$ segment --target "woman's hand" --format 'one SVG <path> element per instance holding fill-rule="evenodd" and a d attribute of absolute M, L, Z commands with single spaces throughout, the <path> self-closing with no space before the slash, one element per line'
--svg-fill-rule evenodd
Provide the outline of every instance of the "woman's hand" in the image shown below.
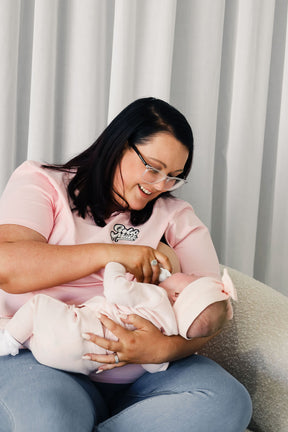
<path fill-rule="evenodd" d="M 88 334 L 90 338 L 89 340 L 95 343 L 99 346 L 107 350 L 112 352 L 111 354 L 101 355 L 86 353 L 85 357 L 89 356 L 91 360 L 106 364 L 102 366 L 97 370 L 108 370 L 116 367 L 120 367 L 128 363 L 161 363 L 166 360 L 165 350 L 166 340 L 169 338 L 161 333 L 161 331 L 147 320 L 137 315 L 130 315 L 126 318 L 122 317 L 122 321 L 128 324 L 132 324 L 136 329 L 131 331 L 114 322 L 105 315 L 101 315 L 100 319 L 104 326 L 108 328 L 119 340 L 109 340 L 91 333 Z M 114 353 L 117 353 L 120 362 L 116 365 Z"/>
<path fill-rule="evenodd" d="M 125 267 L 127 271 L 135 276 L 138 282 L 153 283 L 157 283 L 159 278 L 160 269 L 160 265 L 171 272 L 172 268 L 170 261 L 165 254 L 149 246 L 133 245 L 107 245 L 108 257 L 107 262 L 112 261 L 121 263 Z"/>
<path fill-rule="evenodd" d="M 196 338 L 192 340 L 187 340 L 179 336 L 166 336 L 157 328 L 147 320 L 137 315 L 132 314 L 122 319 L 123 323 L 134 325 L 135 330 L 128 330 L 117 324 L 103 314 L 100 319 L 104 326 L 106 327 L 116 336 L 118 340 L 109 340 L 91 333 L 86 334 L 85 339 L 88 335 L 90 341 L 107 350 L 113 353 L 104 355 L 86 353 L 84 358 L 106 364 L 98 369 L 98 371 L 112 369 L 130 363 L 144 364 L 169 362 L 186 357 L 193 354 L 204 346 L 215 335 L 208 337 Z M 115 352 L 119 359 L 119 363 L 115 363 Z"/>

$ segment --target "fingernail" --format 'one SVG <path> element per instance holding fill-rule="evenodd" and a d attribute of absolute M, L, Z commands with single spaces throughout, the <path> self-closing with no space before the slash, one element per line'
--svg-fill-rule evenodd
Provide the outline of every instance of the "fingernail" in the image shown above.
<path fill-rule="evenodd" d="M 103 372 L 103 370 L 102 369 L 98 369 L 95 373 L 95 374 L 99 374 Z"/>
<path fill-rule="evenodd" d="M 82 333 L 82 338 L 86 340 L 90 340 L 91 338 L 89 334 L 87 333 Z"/>
<path fill-rule="evenodd" d="M 87 360 L 91 360 L 91 356 L 87 355 L 83 355 L 82 358 L 82 359 Z"/>

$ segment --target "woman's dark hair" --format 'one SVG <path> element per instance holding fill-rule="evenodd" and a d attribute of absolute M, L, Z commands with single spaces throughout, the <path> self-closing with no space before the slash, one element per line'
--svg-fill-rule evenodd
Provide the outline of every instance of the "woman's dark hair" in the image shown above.
<path fill-rule="evenodd" d="M 136 100 L 119 113 L 98 138 L 89 148 L 63 165 L 43 165 L 43 167 L 61 171 L 75 171 L 76 173 L 68 185 L 68 194 L 74 205 L 74 209 L 83 219 L 89 212 L 98 226 L 105 226 L 105 220 L 111 215 L 111 211 L 123 211 L 128 210 L 115 201 L 113 194 L 113 181 L 116 168 L 127 145 L 143 144 L 151 137 L 160 132 L 169 132 L 190 151 L 181 177 L 186 178 L 191 168 L 193 153 L 193 136 L 191 128 L 186 119 L 179 111 L 166 102 L 150 97 Z M 130 211 L 130 220 L 133 225 L 139 225 L 147 221 L 151 215 L 156 199 L 149 202 L 144 209 Z M 163 192 L 161 197 L 171 196 L 170 192 Z"/>

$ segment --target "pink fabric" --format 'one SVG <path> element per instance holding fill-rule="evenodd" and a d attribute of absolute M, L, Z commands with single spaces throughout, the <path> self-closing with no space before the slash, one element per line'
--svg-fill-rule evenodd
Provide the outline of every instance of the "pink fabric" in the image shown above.
<path fill-rule="evenodd" d="M 17 341 L 28 346 L 38 361 L 49 366 L 72 372 L 87 374 L 94 372 L 101 364 L 82 359 L 82 355 L 86 353 L 104 354 L 108 352 L 93 343 L 83 339 L 82 333 L 91 332 L 110 339 L 115 339 L 114 335 L 102 325 L 97 316 L 98 313 L 103 313 L 119 324 L 124 325 L 121 319 L 121 314 L 137 314 L 149 320 L 167 335 L 178 334 L 176 319 L 166 293 L 163 289 L 155 285 L 145 284 L 129 281 L 125 278 L 126 270 L 120 263 L 108 263 L 105 270 L 104 283 L 105 298 L 101 296 L 95 296 L 83 305 L 79 306 L 72 306 L 46 295 L 40 294 L 32 298 L 21 307 L 7 324 L 6 329 Z M 157 372 L 167 369 L 168 363 L 159 364 L 142 365 L 144 369 L 150 372 Z M 113 377 L 109 379 L 110 371 L 104 375 L 109 382 L 113 382 Z M 135 329 L 130 325 L 126 325 L 131 329 Z"/>
<path fill-rule="evenodd" d="M 136 227 L 131 226 L 128 213 L 114 213 L 106 222 L 106 227 L 97 227 L 91 218 L 82 219 L 75 212 L 71 212 L 66 186 L 69 180 L 69 174 L 40 168 L 39 162 L 26 161 L 13 173 L 0 201 L 0 224 L 19 224 L 35 230 L 43 235 L 49 243 L 59 245 L 89 243 L 111 243 L 148 245 L 156 248 L 164 233 L 168 243 L 175 251 L 180 261 L 182 272 L 195 275 L 199 277 L 205 276 L 220 279 L 219 263 L 208 230 L 195 214 L 191 206 L 183 200 L 171 198 L 167 199 L 159 198 L 156 203 L 150 219 L 143 225 Z M 46 294 L 70 304 L 81 304 L 96 295 L 103 295 L 103 269 L 97 273 L 61 286 L 42 290 L 41 293 Z M 10 317 L 30 298 L 34 296 L 37 292 L 23 294 L 10 294 L 0 291 L 0 317 Z M 126 371 L 129 376 L 129 366 L 122 369 L 121 374 Z M 115 369 L 114 374 L 119 376 L 120 372 Z M 131 374 L 135 373 L 135 368 L 131 368 Z"/>
<path fill-rule="evenodd" d="M 8 322 L 6 329 L 17 341 L 28 346 L 38 361 L 46 365 L 72 372 L 87 374 L 92 374 L 102 364 L 82 359 L 82 355 L 86 353 L 107 354 L 106 350 L 82 338 L 82 333 L 91 332 L 110 339 L 115 339 L 114 335 L 101 324 L 96 314 L 103 313 L 115 322 L 132 330 L 135 329 L 130 325 L 124 325 L 121 319 L 121 315 L 137 314 L 150 321 L 168 336 L 179 333 L 186 338 L 186 333 L 193 320 L 212 302 L 228 299 L 229 286 L 209 277 L 205 277 L 193 282 L 183 289 L 179 287 L 179 294 L 173 308 L 169 300 L 166 290 L 156 285 L 141 283 L 127 280 L 125 267 L 118 263 L 111 262 L 106 265 L 104 276 L 104 297 L 96 296 L 80 306 L 72 306 L 46 295 L 40 294 L 32 298 L 22 306 Z M 142 365 L 144 369 L 152 373 L 166 370 L 169 363 Z M 184 276 L 184 282 L 188 281 L 186 275 L 178 274 L 170 277 L 174 284 Z M 111 371 L 107 371 L 104 378 L 112 383 L 111 375 Z M 187 304 L 186 287 L 193 301 Z M 185 309 L 185 319 L 178 313 L 179 309 Z M 187 324 L 187 328 L 182 329 L 183 322 Z M 184 308 L 179 306 L 181 302 L 185 304 Z M 227 273 L 226 280 L 231 281 Z"/>
<path fill-rule="evenodd" d="M 177 273 L 173 275 L 160 284 L 166 291 L 173 304 L 173 310 L 176 316 L 178 327 L 178 333 L 183 337 L 188 339 L 187 334 L 189 327 L 201 312 L 208 306 L 213 303 L 230 299 L 237 300 L 237 293 L 233 283 L 226 269 L 224 269 L 222 281 L 211 277 L 204 277 L 194 280 L 194 278 L 189 275 Z M 228 303 L 228 314 L 227 319 L 230 320 L 233 318 L 233 310 L 230 300 Z"/>

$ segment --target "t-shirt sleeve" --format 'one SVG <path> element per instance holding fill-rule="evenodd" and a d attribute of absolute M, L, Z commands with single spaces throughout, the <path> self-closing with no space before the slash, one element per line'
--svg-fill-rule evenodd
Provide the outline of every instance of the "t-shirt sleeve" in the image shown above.
<path fill-rule="evenodd" d="M 200 220 L 196 215 L 192 207 L 188 203 L 175 213 L 166 230 L 165 237 L 169 245 L 173 248 L 177 255 L 181 265 L 182 273 L 193 274 L 199 277 L 208 276 L 220 279 L 220 271 L 218 258 L 208 229 Z"/>
<path fill-rule="evenodd" d="M 54 224 L 54 220 L 55 206 L 54 206 L 56 191 L 42 169 L 35 165 L 29 162 L 24 162 L 21 166 L 14 171 L 9 180 L 0 200 L 0 224 L 15 224 L 25 226 L 38 232 L 48 240 Z"/>

